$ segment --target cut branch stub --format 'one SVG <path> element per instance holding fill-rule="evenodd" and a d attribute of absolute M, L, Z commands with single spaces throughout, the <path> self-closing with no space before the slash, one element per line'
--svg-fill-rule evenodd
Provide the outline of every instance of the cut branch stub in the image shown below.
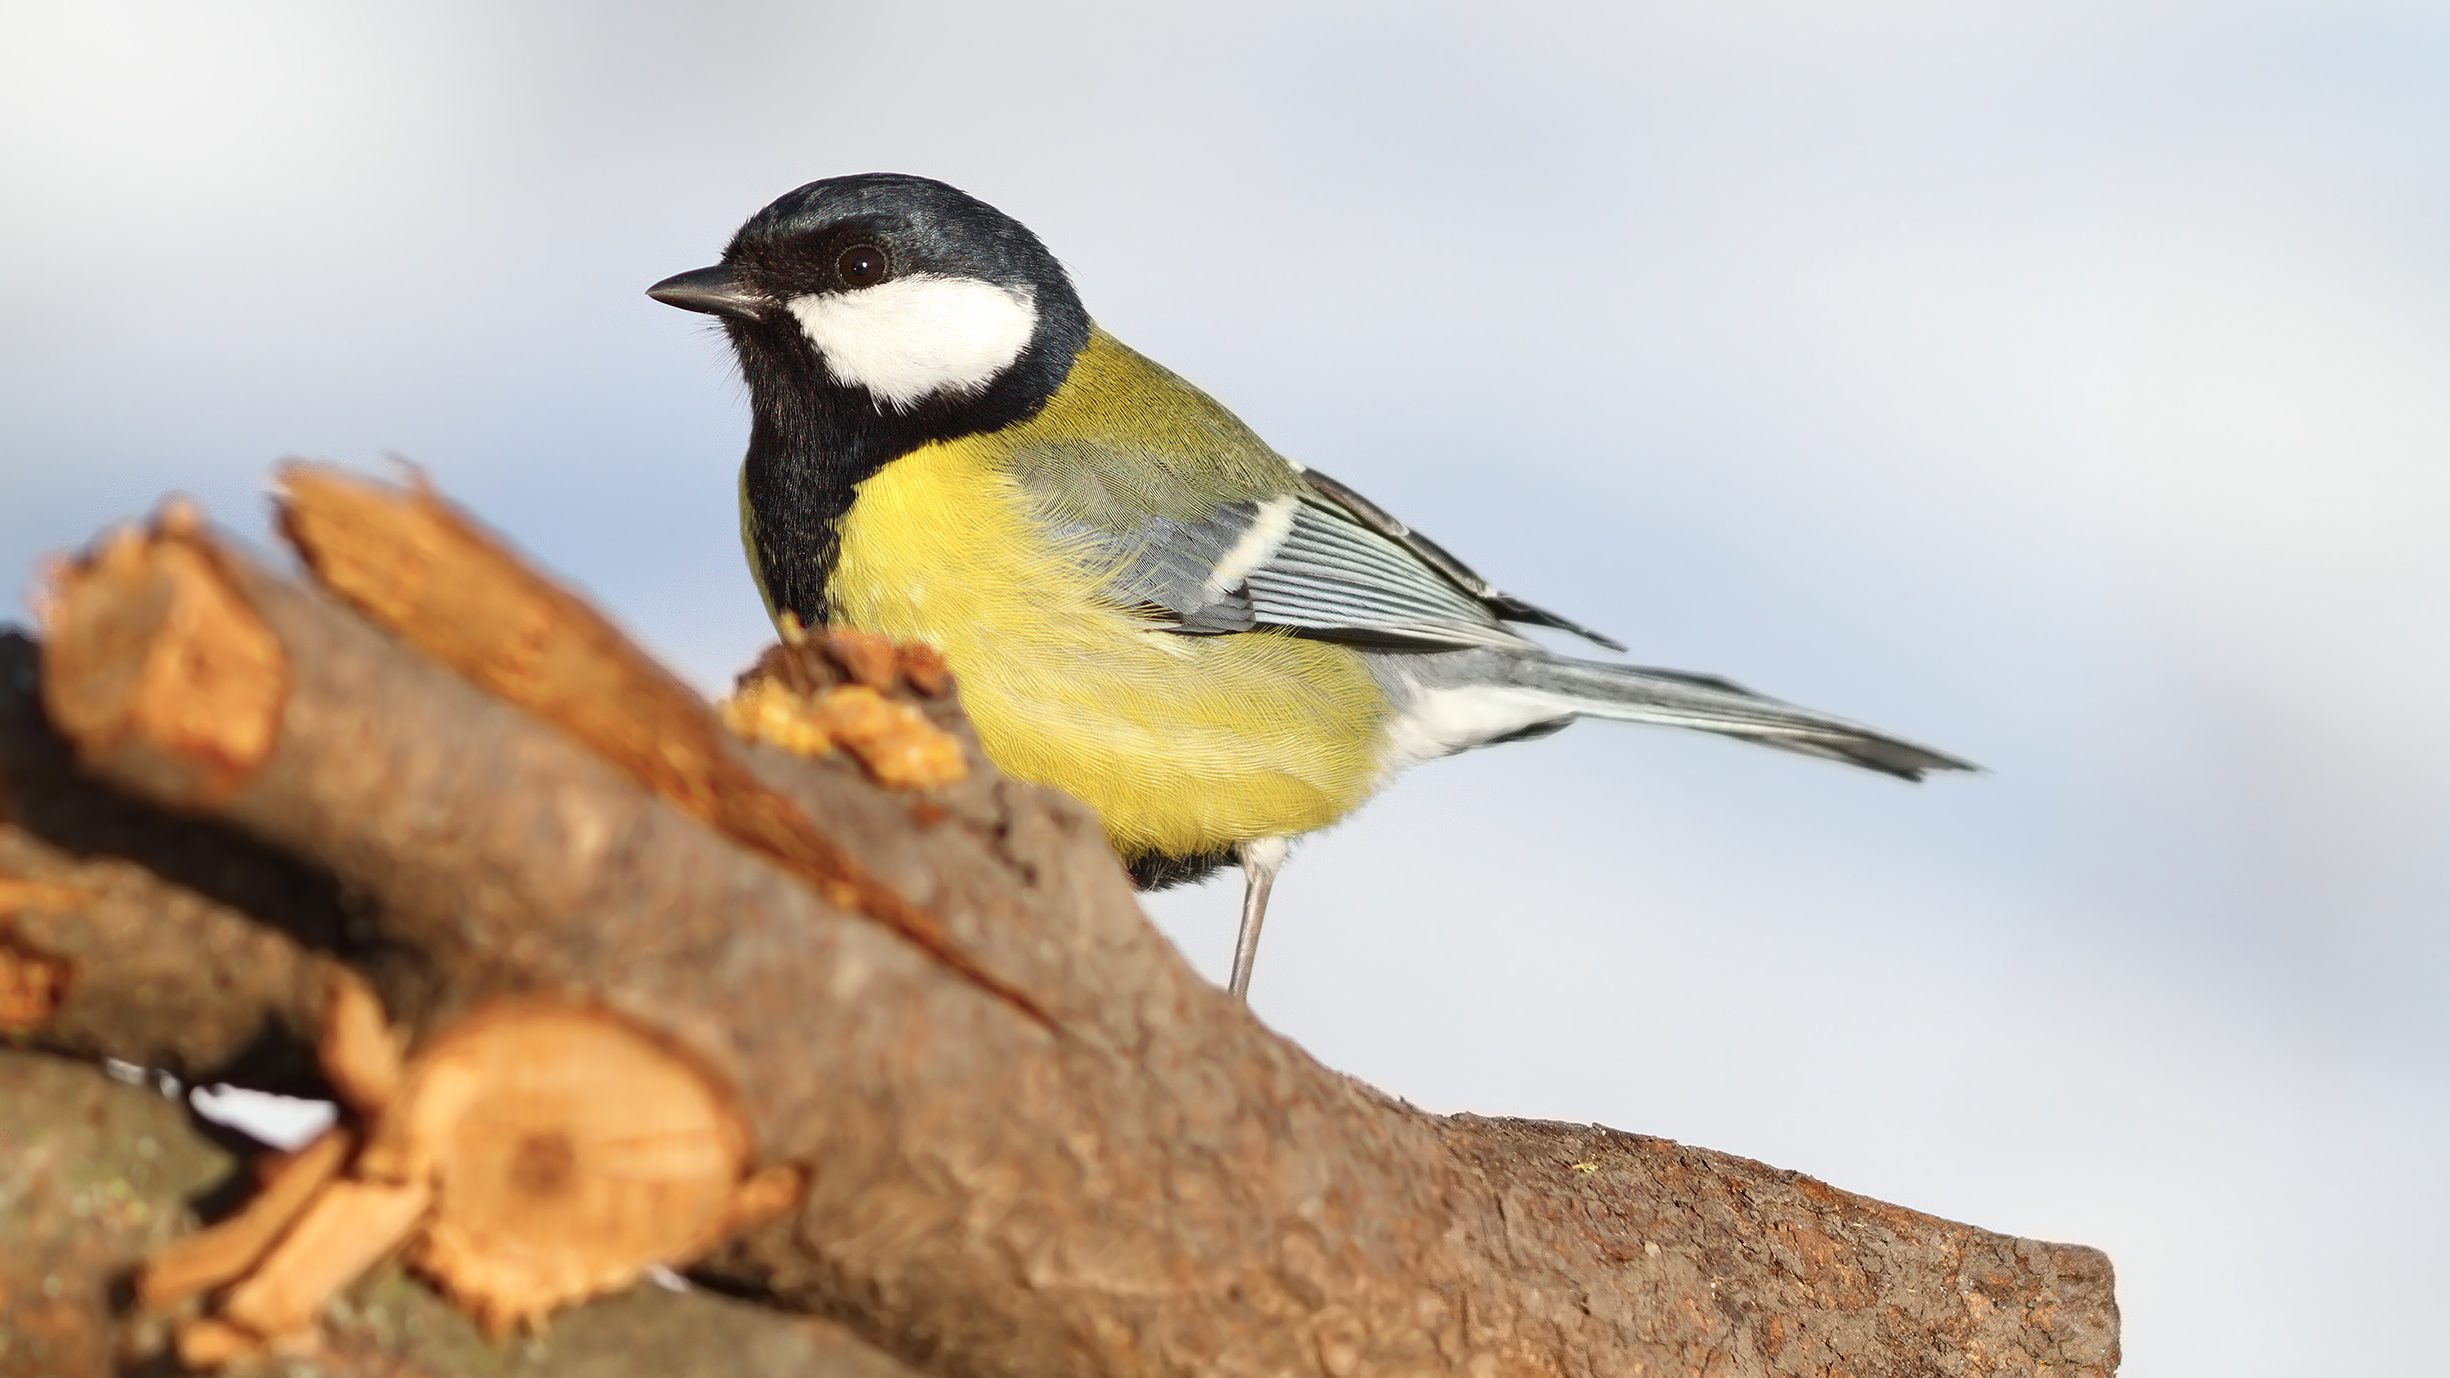
<path fill-rule="evenodd" d="M 45 622 L 52 653 L 44 674 L 44 707 L 54 723 L 88 758 L 125 750 L 129 770 L 148 776 L 164 796 L 199 803 L 233 790 L 271 751 L 288 689 L 288 671 L 278 643 L 225 577 L 210 546 L 196 540 L 193 508 L 175 503 L 164 508 L 152 539 L 126 527 L 107 536 L 88 559 L 61 567 L 49 591 Z"/>
<path fill-rule="evenodd" d="M 398 1102 L 381 1120 L 357 1168 L 361 1178 L 434 1183 L 434 1214 L 411 1256 L 415 1264 L 496 1333 L 586 1297 L 629 1285 L 651 1264 L 686 1262 L 728 1230 L 733 1196 L 742 1185 L 751 1139 L 738 1114 L 704 1071 L 621 1022 L 600 1013 L 542 1004 L 494 1007 L 456 1025 L 417 1058 Z"/>
<path fill-rule="evenodd" d="M 139 1299 L 158 1307 L 205 1290 L 228 1289 L 215 1315 L 192 1319 L 181 1347 L 192 1363 L 217 1362 L 242 1350 L 232 1332 L 269 1340 L 310 1326 L 328 1299 L 380 1258 L 405 1247 L 412 1263 L 496 1336 L 567 1305 L 634 1284 L 649 1265 L 688 1263 L 738 1229 L 792 1206 L 804 1176 L 789 1166 L 749 1175 L 750 1132 L 718 1077 L 615 1015 L 567 1003 L 533 1000 L 489 1005 L 440 1033 L 396 1079 L 397 1093 L 377 1107 L 365 1147 L 341 1170 L 355 1140 L 336 1130 L 282 1166 L 245 1212 L 156 1256 L 141 1276 Z M 371 1009 L 361 987 L 341 986 L 330 1000 L 325 1054 L 363 1063 Z M 383 1085 L 379 1077 L 360 1080 L 363 1092 Z"/>

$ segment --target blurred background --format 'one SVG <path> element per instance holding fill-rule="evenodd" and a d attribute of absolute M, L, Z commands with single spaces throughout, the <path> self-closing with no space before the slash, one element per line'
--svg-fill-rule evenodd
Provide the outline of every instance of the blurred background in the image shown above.
<path fill-rule="evenodd" d="M 1323 1060 L 1426 1107 L 1593 1121 L 1739 1152 L 1934 1213 L 2111 1252 L 2136 1376 L 2419 1372 L 2434 1364 L 2450 1202 L 2450 377 L 2450 11 L 2389 1 L 1482 6 L 143 4 L 97 1 L 0 9 L 0 596 L 20 605 L 39 559 L 179 488 L 262 540 L 266 466 L 281 456 L 414 461 L 713 691 L 768 637 L 736 548 L 733 485 L 746 414 L 719 335 L 641 294 L 658 277 L 711 262 L 739 220 L 804 180 L 877 169 L 943 177 L 1038 229 L 1116 334 L 1207 388 L 1286 452 L 1352 483 L 1516 592 L 1628 640 L 1640 661 L 1715 672 L 1975 758 L 1993 773 L 1918 787 L 1723 741 L 1603 724 L 1427 767 L 1294 856 L 1256 975 L 1256 1009 Z M 1238 876 L 1149 906 L 1195 963 L 1220 974 L 1232 943 Z"/>

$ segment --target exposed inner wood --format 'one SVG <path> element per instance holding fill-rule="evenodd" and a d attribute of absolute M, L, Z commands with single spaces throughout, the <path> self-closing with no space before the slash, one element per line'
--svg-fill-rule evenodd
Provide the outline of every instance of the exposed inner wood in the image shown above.
<path fill-rule="evenodd" d="M 46 708 L 64 733 L 93 751 L 106 751 L 124 740 L 149 745 L 173 789 L 196 801 L 227 793 L 263 762 L 272 745 L 287 690 L 287 672 L 278 644 L 223 577 L 211 548 L 195 541 L 188 509 L 172 507 L 154 538 L 124 527 L 108 536 L 90 558 L 60 568 L 45 600 L 48 632 L 63 658 L 46 677 Z"/>
<path fill-rule="evenodd" d="M 405 1074 L 400 1046 L 377 997 L 362 979 L 344 968 L 335 970 L 329 980 L 317 1061 L 340 1101 L 362 1116 L 375 1117 L 396 1100 Z"/>
<path fill-rule="evenodd" d="M 258 1191 L 241 1211 L 209 1229 L 184 1238 L 149 1258 L 137 1276 L 136 1295 L 140 1305 L 159 1309 L 235 1282 L 258 1264 L 328 1182 L 336 1177 L 356 1146 L 355 1135 L 335 1128 L 294 1153 L 270 1159 L 258 1173 Z"/>
<path fill-rule="evenodd" d="M 358 982 L 335 983 L 322 1046 L 338 1064 L 357 1068 L 360 1109 L 373 1118 L 365 1147 L 337 1129 L 279 1165 L 242 1213 L 155 1256 L 141 1274 L 139 1300 L 158 1308 L 211 1289 L 228 1289 L 212 1314 L 190 1318 L 182 1349 L 192 1364 L 242 1353 L 231 1331 L 270 1340 L 309 1326 L 330 1298 L 381 1258 L 405 1247 L 412 1263 L 497 1337 L 556 1309 L 634 1284 L 650 1264 L 686 1264 L 733 1232 L 791 1207 L 805 1175 L 787 1166 L 748 1175 L 749 1134 L 727 1090 L 691 1059 L 616 1017 L 557 1001 L 496 1003 L 442 1030 L 405 1069 L 382 1070 L 368 1046 L 390 1047 L 379 1009 Z"/>
<path fill-rule="evenodd" d="M 209 1317 L 197 1317 L 182 1323 L 175 1335 L 175 1354 L 182 1368 L 201 1371 L 216 1369 L 254 1354 L 263 1347 L 263 1337 L 241 1327 Z"/>
<path fill-rule="evenodd" d="M 330 1297 L 408 1240 L 431 1204 L 432 1188 L 424 1183 L 366 1182 L 343 1176 L 324 1185 L 256 1267 L 231 1288 L 218 1310 L 219 1318 L 261 1337 L 273 1338 L 295 1333 L 313 1323 Z"/>
<path fill-rule="evenodd" d="M 552 1005 L 496 1008 L 454 1027 L 417 1057 L 400 1100 L 379 1124 L 359 1172 L 368 1177 L 433 1181 L 435 1210 L 413 1250 L 411 1260 L 495 1333 L 541 1318 L 553 1309 L 634 1283 L 648 1265 L 688 1263 L 728 1225 L 749 1152 L 748 1130 L 703 1070 L 618 1022 Z"/>

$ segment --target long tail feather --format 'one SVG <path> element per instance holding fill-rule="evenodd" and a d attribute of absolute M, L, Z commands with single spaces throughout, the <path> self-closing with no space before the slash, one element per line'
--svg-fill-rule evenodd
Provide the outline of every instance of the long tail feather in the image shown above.
<path fill-rule="evenodd" d="M 1979 769 L 1969 762 L 1835 716 L 1769 698 L 1714 676 L 1526 653 L 1491 648 L 1424 656 L 1387 655 L 1374 666 L 1403 706 L 1394 729 L 1397 760 L 1422 760 L 1472 747 L 1544 734 L 1585 716 L 1701 730 L 1831 759 L 1915 781 L 1932 771 Z"/>
<path fill-rule="evenodd" d="M 1520 687 L 1548 692 L 1571 700 L 1582 715 L 1696 729 L 1736 737 L 1787 750 L 1826 757 L 1911 780 L 1932 771 L 1977 769 L 1972 763 L 1834 716 L 1762 696 L 1721 678 L 1563 658 L 1522 657 L 1514 659 L 1508 679 Z"/>

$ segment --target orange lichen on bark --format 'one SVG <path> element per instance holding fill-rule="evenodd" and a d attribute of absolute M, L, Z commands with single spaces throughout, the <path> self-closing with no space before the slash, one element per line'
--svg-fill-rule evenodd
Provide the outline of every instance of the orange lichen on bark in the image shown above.
<path fill-rule="evenodd" d="M 800 694 L 772 679 L 756 679 L 720 705 L 724 721 L 734 734 L 804 756 L 822 756 L 839 746 L 857 759 L 873 780 L 891 789 L 922 789 L 957 783 L 967 776 L 967 763 L 959 741 L 913 706 L 889 699 L 865 683 L 839 686 L 812 696 Z"/>
<path fill-rule="evenodd" d="M 21 945 L 0 931 L 0 1033 L 29 1033 L 45 1027 L 67 993 L 71 969 L 66 962 Z"/>
<path fill-rule="evenodd" d="M 801 757 L 819 757 L 831 752 L 835 743 L 816 713 L 809 699 L 772 680 L 759 680 L 747 685 L 717 706 L 726 728 L 745 740 L 758 741 Z"/>
<path fill-rule="evenodd" d="M 760 681 L 774 680 L 802 696 L 814 697 L 824 690 L 848 683 L 864 686 L 883 695 L 897 695 L 906 689 L 925 699 L 944 699 L 950 695 L 955 683 L 948 665 L 933 647 L 917 642 L 897 643 L 885 637 L 851 628 L 803 628 L 794 616 L 786 614 L 781 618 L 782 643 L 769 648 L 752 668 L 740 676 L 735 689 L 745 689 Z"/>
<path fill-rule="evenodd" d="M 850 676 L 853 683 L 881 692 L 890 692 L 898 687 L 902 673 L 901 657 L 896 643 L 889 638 L 856 629 L 828 627 L 816 630 L 813 634 L 828 655 Z"/>
<path fill-rule="evenodd" d="M 670 803 L 805 879 L 834 905 L 864 915 L 898 932 L 950 968 L 1051 1028 L 1052 1022 L 1035 1001 L 981 965 L 949 937 L 938 919 L 880 883 L 789 800 L 764 786 L 728 745 L 724 726 L 711 706 L 579 598 L 531 571 L 500 543 L 422 485 L 407 493 L 319 465 L 289 464 L 278 470 L 279 526 L 320 583 L 377 623 L 486 690 L 557 727 Z"/>
<path fill-rule="evenodd" d="M 190 505 L 167 503 L 149 532 L 125 527 L 111 533 L 81 558 L 56 565 L 41 605 L 48 646 L 43 703 L 52 721 L 91 758 L 132 739 L 145 743 L 191 799 L 223 796 L 259 767 L 271 750 L 288 690 L 288 672 L 279 644 L 227 578 Z"/>
<path fill-rule="evenodd" d="M 949 665 L 935 648 L 921 643 L 905 643 L 898 648 L 903 676 L 918 693 L 931 698 L 944 698 L 952 692 L 955 683 Z"/>
<path fill-rule="evenodd" d="M 874 780 L 890 788 L 917 789 L 953 784 L 966 777 L 967 767 L 959 741 L 911 705 L 890 700 L 863 683 L 833 689 L 813 705 L 818 718 L 830 736 L 858 759 Z"/>
<path fill-rule="evenodd" d="M 31 1033 L 46 1026 L 66 996 L 72 976 L 72 966 L 63 958 L 37 949 L 11 934 L 7 919 L 18 912 L 67 908 L 91 898 L 77 887 L 0 875 L 0 1033 Z"/>
<path fill-rule="evenodd" d="M 734 695 L 721 705 L 725 722 L 736 734 L 803 755 L 821 755 L 838 746 L 850 753 L 876 782 L 891 788 L 918 789 L 953 784 L 967 777 L 969 765 L 961 740 L 905 698 L 942 699 L 952 691 L 952 678 L 939 653 L 922 643 L 897 643 L 880 636 L 848 628 L 803 628 L 786 616 L 784 644 L 770 649 L 737 683 Z"/>

